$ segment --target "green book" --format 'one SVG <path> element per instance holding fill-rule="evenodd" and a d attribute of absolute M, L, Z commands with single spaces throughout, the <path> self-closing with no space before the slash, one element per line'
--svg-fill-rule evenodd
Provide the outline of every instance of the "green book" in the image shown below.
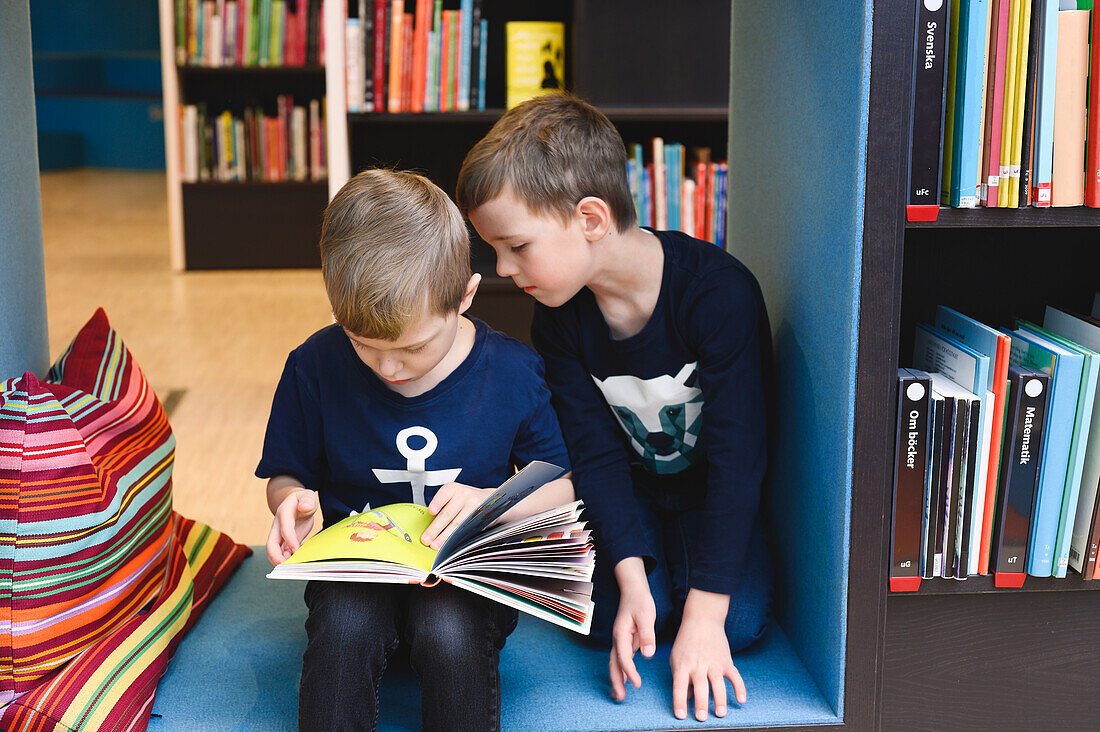
<path fill-rule="evenodd" d="M 950 197 L 954 117 L 956 93 L 956 74 L 959 38 L 960 0 L 951 0 L 949 28 L 949 45 L 943 137 L 941 167 L 940 205 L 950 205 Z"/>
<path fill-rule="evenodd" d="M 259 0 L 260 7 L 259 30 L 259 38 L 258 65 L 267 67 L 270 63 L 270 53 L 271 41 L 273 0 Z"/>
<path fill-rule="evenodd" d="M 270 40 L 271 46 L 269 50 L 268 58 L 270 66 L 279 66 L 283 64 L 284 56 L 283 52 L 284 46 L 286 13 L 285 0 L 273 0 L 272 11 L 271 36 Z"/>
<path fill-rule="evenodd" d="M 459 11 L 455 11 L 450 14 L 447 31 L 449 39 L 448 77 L 445 81 L 446 85 L 446 110 L 451 111 L 457 109 L 456 102 L 456 79 L 457 67 L 460 57 L 458 45 L 458 25 Z"/>

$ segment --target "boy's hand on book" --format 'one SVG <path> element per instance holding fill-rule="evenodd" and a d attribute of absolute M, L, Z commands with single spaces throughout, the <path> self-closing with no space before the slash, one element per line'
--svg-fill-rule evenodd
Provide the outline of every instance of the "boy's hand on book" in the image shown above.
<path fill-rule="evenodd" d="M 452 482 L 444 485 L 438 490 L 428 506 L 428 510 L 435 518 L 421 536 L 421 543 L 437 550 L 443 545 L 457 527 L 486 500 L 493 489 L 481 489 L 459 483 Z"/>
<path fill-rule="evenodd" d="M 625 683 L 628 679 L 636 689 L 641 687 L 641 679 L 633 660 L 634 652 L 640 649 L 644 657 L 652 657 L 655 652 L 655 625 L 656 615 L 655 606 L 646 577 L 641 557 L 629 557 L 616 564 L 615 572 L 620 588 L 620 602 L 612 630 L 612 646 L 609 662 L 609 672 L 613 698 L 617 701 L 624 701 L 626 693 Z"/>
<path fill-rule="evenodd" d="M 747 698 L 744 682 L 733 663 L 724 627 L 729 596 L 692 589 L 685 604 L 684 616 L 670 655 L 670 662 L 673 678 L 673 711 L 678 720 L 686 718 L 688 690 L 691 686 L 697 721 L 707 720 L 710 696 L 713 692 L 716 717 L 724 717 L 727 710 L 726 678 L 733 684 L 737 703 L 744 704 Z"/>
<path fill-rule="evenodd" d="M 294 491 L 282 500 L 275 512 L 273 523 L 266 545 L 266 549 L 269 560 L 274 565 L 280 564 L 291 556 L 301 545 L 312 529 L 318 505 L 317 495 L 312 491 L 303 489 Z"/>

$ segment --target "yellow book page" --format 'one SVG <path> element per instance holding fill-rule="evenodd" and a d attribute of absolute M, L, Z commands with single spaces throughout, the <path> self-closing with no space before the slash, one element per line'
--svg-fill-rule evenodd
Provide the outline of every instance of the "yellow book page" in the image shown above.
<path fill-rule="evenodd" d="M 285 563 L 296 564 L 323 561 L 364 560 L 387 561 L 416 568 L 429 573 L 438 551 L 422 544 L 419 538 L 434 518 L 425 507 L 408 502 L 389 505 L 347 518 L 325 529 L 306 541 Z"/>

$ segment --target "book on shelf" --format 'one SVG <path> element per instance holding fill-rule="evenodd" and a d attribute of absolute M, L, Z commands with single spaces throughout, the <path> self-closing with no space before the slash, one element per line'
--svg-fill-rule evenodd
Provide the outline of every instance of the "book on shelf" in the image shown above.
<path fill-rule="evenodd" d="M 996 207 L 999 195 L 1001 141 L 1004 119 L 1003 115 L 1008 63 L 1008 40 L 1011 17 L 1011 0 L 992 0 L 987 48 L 985 116 L 982 141 L 982 184 L 979 195 L 983 206 Z"/>
<path fill-rule="evenodd" d="M 945 434 L 950 434 L 950 424 L 945 433 L 945 423 L 949 416 L 944 397 L 930 388 L 930 412 L 931 426 L 928 486 L 922 514 L 921 537 L 922 554 L 921 575 L 925 580 L 941 576 L 943 559 L 943 530 L 946 481 L 944 474 L 950 454 L 950 440 L 945 440 Z"/>
<path fill-rule="evenodd" d="M 1011 361 L 1012 365 L 1023 365 L 1043 371 L 1051 376 L 1048 425 L 1044 435 L 1043 458 L 1041 464 L 1028 553 L 1027 573 L 1033 576 L 1049 577 L 1054 575 L 1056 546 L 1069 466 L 1083 362 L 1083 357 L 1018 324 L 1017 330 L 1004 332 L 1012 338 Z"/>
<path fill-rule="evenodd" d="M 323 31 L 321 26 L 322 0 L 175 0 L 175 56 L 178 65 L 218 67 L 275 66 L 301 67 L 307 65 L 323 65 Z"/>
<path fill-rule="evenodd" d="M 981 420 L 973 426 L 974 445 L 972 458 L 974 465 L 966 477 L 972 487 L 966 498 L 967 515 L 965 519 L 966 563 L 961 568 L 963 576 L 978 574 L 981 550 L 980 544 L 986 501 L 987 476 L 991 446 L 994 394 L 990 391 L 991 381 L 990 374 L 993 364 L 989 356 L 966 345 L 944 330 L 920 323 L 916 331 L 913 360 L 915 368 L 931 372 L 938 372 L 973 396 L 981 403 Z"/>
<path fill-rule="evenodd" d="M 1053 161 L 1051 196 L 1051 206 L 1078 206 L 1084 204 L 1085 174 L 1085 137 L 1087 126 L 1086 99 L 1088 84 L 1089 46 L 1089 10 L 1060 10 L 1056 78 Z"/>
<path fill-rule="evenodd" d="M 1100 104 L 1088 104 L 1085 187 L 1085 205 L 1092 207 L 1100 207 Z M 1089 60 L 1088 99 L 1095 100 L 1100 99 L 1100 51 L 1091 54 Z M 1100 13 L 1094 8 L 1091 18 L 1091 38 L 1100 40 Z"/>
<path fill-rule="evenodd" d="M 1009 400 L 1006 415 L 1004 466 L 1000 475 L 991 564 L 997 586 L 1022 586 L 1026 574 L 1027 558 L 1040 463 L 1043 455 L 1044 436 L 1049 390 L 1049 376 L 1042 371 L 1025 366 L 1013 365 L 1009 370 L 1008 394 Z"/>
<path fill-rule="evenodd" d="M 978 204 L 980 126 L 988 10 L 988 0 L 953 0 L 951 4 L 950 43 L 945 119 L 941 192 L 941 202 L 957 207 L 972 208 Z"/>
<path fill-rule="evenodd" d="M 1034 142 L 1036 113 L 1038 108 L 1039 82 L 1037 71 L 1040 58 L 1042 37 L 1040 24 L 1041 20 L 1042 0 L 1033 0 L 1033 16 L 1028 32 L 1026 65 L 1023 78 L 1023 86 L 1022 117 L 1019 134 L 1017 164 L 1012 170 L 1013 180 L 1010 186 L 1008 208 L 1021 208 L 1029 205 L 1031 181 L 1034 161 Z"/>
<path fill-rule="evenodd" d="M 934 217 L 938 211 L 942 136 L 945 104 L 947 51 L 949 36 L 950 4 L 918 2 L 913 79 L 913 101 L 911 107 L 907 212 L 908 220 L 926 220 Z"/>
<path fill-rule="evenodd" d="M 268 115 L 262 107 L 248 107 L 240 117 L 226 110 L 214 115 L 208 114 L 206 104 L 180 106 L 179 116 L 181 147 L 181 180 L 186 183 L 205 181 L 228 182 L 255 181 L 278 182 L 287 181 L 324 180 L 327 175 L 323 100 L 311 100 L 307 106 L 295 106 L 293 98 L 288 95 L 278 95 L 274 115 Z"/>
<path fill-rule="evenodd" d="M 458 7 L 443 8 L 442 0 L 358 0 L 358 8 L 350 9 L 346 21 L 351 25 L 355 16 L 364 30 L 356 46 L 347 48 L 349 112 L 403 113 L 484 110 L 484 69 L 488 43 L 488 20 L 482 17 L 482 0 L 460 0 Z M 356 64 L 362 64 L 363 73 L 353 72 L 349 69 Z M 350 100 L 363 98 L 363 104 L 352 106 Z"/>
<path fill-rule="evenodd" d="M 922 575 L 922 552 L 925 544 L 923 520 L 931 495 L 931 481 L 930 460 L 932 416 L 931 379 L 927 373 L 912 369 L 898 369 L 896 445 L 891 542 L 890 553 L 891 559 L 889 581 L 891 591 L 913 591 L 918 589 Z"/>
<path fill-rule="evenodd" d="M 580 519 L 582 504 L 578 501 L 500 525 L 499 518 L 542 485 L 562 475 L 561 468 L 535 460 L 492 492 L 455 530 L 437 551 L 420 543 L 420 536 L 435 518 L 425 506 L 409 503 L 392 504 L 352 515 L 317 533 L 267 576 L 274 579 L 372 582 L 432 586 L 440 580 L 585 635 L 589 630 L 593 606 L 591 598 L 594 551 L 589 530 Z"/>
<path fill-rule="evenodd" d="M 636 143 L 627 143 L 628 155 L 626 173 L 639 224 L 661 230 L 679 230 L 697 238 L 723 246 L 726 204 L 725 191 L 728 169 L 725 162 L 711 161 L 711 148 L 687 146 L 656 137 L 646 146 Z M 651 152 L 646 163 L 646 149 Z"/>
<path fill-rule="evenodd" d="M 1055 548 L 1053 577 L 1066 577 L 1071 538 L 1075 521 L 1096 392 L 1097 379 L 1100 374 L 1100 355 L 1050 330 L 1025 321 L 1019 321 L 1018 325 L 1044 338 L 1053 345 L 1060 346 L 1071 354 L 1082 357 L 1081 380 L 1077 390 L 1077 399 L 1067 474 Z"/>
<path fill-rule="evenodd" d="M 505 24 L 506 62 L 506 107 L 510 109 L 525 100 L 541 94 L 564 89 L 564 24 L 560 22 L 526 21 L 510 21 Z"/>
<path fill-rule="evenodd" d="M 1049 207 L 1052 175 L 1054 135 L 1054 123 L 1058 36 L 1059 0 L 1036 0 L 1036 22 L 1040 38 L 1037 48 L 1038 57 L 1035 64 L 1036 106 L 1034 118 L 1032 166 L 1028 203 L 1038 207 Z"/>
<path fill-rule="evenodd" d="M 978 555 L 976 574 L 988 574 L 994 507 L 998 485 L 1003 437 L 1007 382 L 1011 341 L 1007 336 L 986 325 L 951 308 L 938 305 L 935 317 L 935 326 L 951 336 L 960 343 L 989 359 L 990 366 L 984 387 L 978 386 L 992 395 L 985 408 L 990 421 L 987 449 L 983 505 L 979 515 L 975 505 L 975 522 L 981 527 L 975 538 Z"/>
<path fill-rule="evenodd" d="M 941 373 L 929 373 L 932 390 L 944 398 L 946 410 L 951 413 L 950 419 L 945 415 L 945 439 L 951 444 L 943 474 L 945 481 L 943 496 L 942 572 L 941 576 L 946 578 L 965 579 L 969 575 L 970 541 L 973 525 L 971 507 L 974 502 L 974 490 L 979 462 L 981 422 L 981 399 Z"/>
<path fill-rule="evenodd" d="M 1070 528 L 1071 535 L 1068 564 L 1086 579 L 1093 579 L 1096 573 L 1097 548 L 1100 543 L 1100 523 L 1098 517 L 1097 489 L 1100 482 L 1100 413 L 1100 401 L 1094 397 L 1100 375 L 1090 368 L 1092 397 L 1091 410 L 1079 409 L 1079 418 L 1089 411 L 1087 427 L 1082 423 L 1082 430 L 1085 434 L 1083 444 L 1078 442 L 1078 449 L 1083 448 L 1075 520 Z M 1048 305 L 1044 318 L 1044 328 L 1094 353 L 1091 362 L 1096 363 L 1095 353 L 1100 353 L 1100 320 Z"/>

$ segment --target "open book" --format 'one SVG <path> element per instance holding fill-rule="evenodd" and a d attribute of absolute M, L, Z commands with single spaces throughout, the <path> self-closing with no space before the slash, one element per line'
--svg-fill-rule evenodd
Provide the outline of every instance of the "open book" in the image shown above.
<path fill-rule="evenodd" d="M 392 504 L 349 517 L 317 533 L 267 576 L 274 579 L 351 581 L 435 585 L 439 579 L 582 634 L 588 634 L 593 606 L 591 599 L 594 552 L 589 532 L 579 518 L 582 507 L 580 500 L 504 524 L 496 524 L 506 511 L 547 482 L 561 476 L 562 468 L 535 460 L 496 489 L 474 513 L 458 526 L 438 551 L 420 543 L 420 536 L 434 518 L 426 507 L 409 503 Z"/>

